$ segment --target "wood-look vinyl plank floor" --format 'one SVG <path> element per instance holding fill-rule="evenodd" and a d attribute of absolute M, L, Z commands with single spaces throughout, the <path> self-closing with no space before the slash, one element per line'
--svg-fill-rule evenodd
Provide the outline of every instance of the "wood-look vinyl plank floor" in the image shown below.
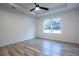
<path fill-rule="evenodd" d="M 79 56 L 79 45 L 77 44 L 68 43 L 55 41 L 51 40 L 46 40 L 48 39 L 44 40 L 46 39 L 31 39 L 33 40 L 28 40 L 16 43 L 8 45 L 9 46 L 0 47 L 0 56 Z"/>

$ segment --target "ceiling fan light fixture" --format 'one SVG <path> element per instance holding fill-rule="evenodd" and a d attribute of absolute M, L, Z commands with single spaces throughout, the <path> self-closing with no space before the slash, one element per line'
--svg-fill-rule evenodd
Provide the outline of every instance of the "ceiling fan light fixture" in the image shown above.
<path fill-rule="evenodd" d="M 30 10 L 31 12 L 35 10 L 35 11 L 39 11 L 40 9 L 47 10 L 50 8 L 39 6 L 39 4 L 38 3 L 34 3 L 35 7 Z"/>
<path fill-rule="evenodd" d="M 38 11 L 38 10 L 41 8 L 37 7 L 34 9 Z"/>

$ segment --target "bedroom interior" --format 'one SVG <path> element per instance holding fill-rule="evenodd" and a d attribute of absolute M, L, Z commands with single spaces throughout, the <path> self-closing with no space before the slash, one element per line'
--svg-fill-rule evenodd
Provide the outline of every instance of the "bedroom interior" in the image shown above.
<path fill-rule="evenodd" d="M 0 56 L 79 56 L 79 3 L 0 3 Z"/>

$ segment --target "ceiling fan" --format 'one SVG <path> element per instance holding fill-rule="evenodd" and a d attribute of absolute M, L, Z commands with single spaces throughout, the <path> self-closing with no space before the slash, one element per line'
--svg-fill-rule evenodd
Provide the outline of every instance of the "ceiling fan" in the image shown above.
<path fill-rule="evenodd" d="M 45 10 L 49 10 L 49 8 L 40 6 L 39 5 L 38 3 L 34 3 L 35 7 L 29 11 L 33 12 L 31 11 L 36 10 L 42 9 Z"/>

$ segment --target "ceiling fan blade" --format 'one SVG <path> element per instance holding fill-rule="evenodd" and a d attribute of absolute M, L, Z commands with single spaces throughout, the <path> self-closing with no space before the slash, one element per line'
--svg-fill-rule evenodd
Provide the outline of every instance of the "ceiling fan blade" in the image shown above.
<path fill-rule="evenodd" d="M 34 8 L 29 11 L 32 11 L 36 8 Z"/>
<path fill-rule="evenodd" d="M 40 9 L 48 10 L 49 8 L 39 6 Z"/>

